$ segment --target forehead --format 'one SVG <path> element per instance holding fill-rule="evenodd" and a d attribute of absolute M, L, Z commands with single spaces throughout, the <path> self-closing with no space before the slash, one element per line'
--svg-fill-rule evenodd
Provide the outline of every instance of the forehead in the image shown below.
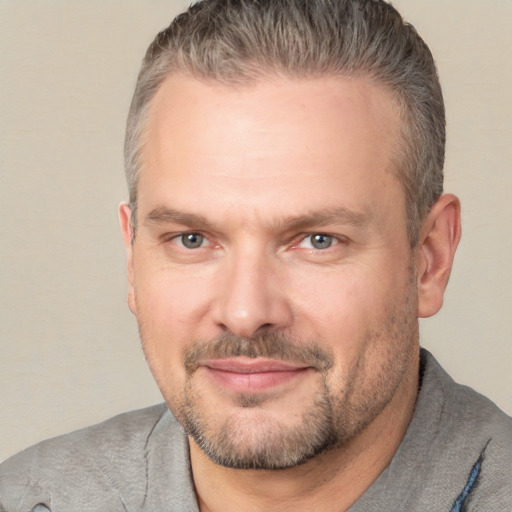
<path fill-rule="evenodd" d="M 182 75 L 174 75 L 166 79 L 152 101 L 147 118 L 143 164 L 138 193 L 140 207 L 153 208 L 170 203 L 173 208 L 216 208 L 219 196 L 236 208 L 242 200 L 246 209 L 255 211 L 264 203 L 288 214 L 301 213 L 286 211 L 299 198 L 314 209 L 316 201 L 344 203 L 343 207 L 355 207 L 357 202 L 373 202 L 372 196 L 380 195 L 396 181 L 393 166 L 400 120 L 393 97 L 388 91 L 363 78 L 273 79 L 237 86 L 201 81 Z M 335 208 L 341 204 L 323 204 Z"/>

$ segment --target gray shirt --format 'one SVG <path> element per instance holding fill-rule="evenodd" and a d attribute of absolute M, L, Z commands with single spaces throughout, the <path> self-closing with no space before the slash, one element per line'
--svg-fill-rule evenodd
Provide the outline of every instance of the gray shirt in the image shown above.
<path fill-rule="evenodd" d="M 0 465 L 0 512 L 27 512 L 40 505 L 36 511 L 69 512 L 198 511 L 191 475 L 187 437 L 165 404 L 120 415 L 100 424 L 43 442 L 12 457 Z M 350 510 L 354 512 L 398 511 L 413 512 L 512 511 L 512 420 L 487 399 L 466 387 L 455 384 L 428 352 L 421 350 L 421 386 L 413 418 L 404 439 L 390 464 Z"/>

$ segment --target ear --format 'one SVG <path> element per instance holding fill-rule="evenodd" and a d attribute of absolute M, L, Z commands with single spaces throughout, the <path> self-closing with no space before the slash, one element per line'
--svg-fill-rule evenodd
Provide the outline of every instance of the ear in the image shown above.
<path fill-rule="evenodd" d="M 461 236 L 460 209 L 460 203 L 457 197 L 451 194 L 444 194 L 434 205 L 422 224 L 419 241 L 416 247 L 416 256 L 418 276 L 418 316 L 422 318 L 430 317 L 438 312 L 443 303 L 443 297 L 449 278 L 453 262 L 454 255 Z"/>
<path fill-rule="evenodd" d="M 119 206 L 119 217 L 123 240 L 127 254 L 127 266 L 128 288 L 128 305 L 133 314 L 136 314 L 136 305 L 134 283 L 133 254 L 133 245 L 134 229 L 131 221 L 132 211 L 127 203 L 121 203 Z"/>

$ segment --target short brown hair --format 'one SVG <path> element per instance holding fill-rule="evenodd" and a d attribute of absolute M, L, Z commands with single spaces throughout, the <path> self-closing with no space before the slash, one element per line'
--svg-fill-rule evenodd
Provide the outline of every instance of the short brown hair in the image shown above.
<path fill-rule="evenodd" d="M 125 145 L 125 167 L 133 216 L 136 222 L 137 186 L 142 164 L 143 134 L 148 109 L 152 99 L 166 77 L 175 72 L 184 72 L 200 79 L 211 79 L 226 83 L 241 83 L 261 79 L 270 74 L 278 74 L 290 77 L 347 76 L 361 75 L 388 88 L 398 102 L 403 121 L 400 154 L 397 164 L 397 173 L 404 187 L 406 198 L 409 239 L 412 247 L 417 242 L 421 221 L 442 193 L 445 144 L 445 118 L 443 98 L 434 62 L 430 51 L 411 24 L 407 24 L 390 4 L 382 0 L 203 0 L 175 18 L 168 28 L 160 32 L 147 50 L 138 79 L 128 118 Z"/>

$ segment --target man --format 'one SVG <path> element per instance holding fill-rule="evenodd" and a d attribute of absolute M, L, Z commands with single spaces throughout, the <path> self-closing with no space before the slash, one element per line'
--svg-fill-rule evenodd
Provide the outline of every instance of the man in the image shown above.
<path fill-rule="evenodd" d="M 433 61 L 427 46 L 387 2 L 372 0 L 243 0 L 208 0 L 193 6 L 156 37 L 144 60 L 128 119 L 125 155 L 130 201 L 120 207 L 121 226 L 128 256 L 129 304 L 138 321 L 145 356 L 167 404 L 119 416 L 108 422 L 39 444 L 1 465 L 0 503 L 4 510 L 257 511 L 263 510 L 408 511 L 510 510 L 512 506 L 512 420 L 486 399 L 451 380 L 430 354 L 419 348 L 418 317 L 429 317 L 439 311 L 460 234 L 460 207 L 456 196 L 442 193 L 445 130 L 443 101 Z"/>

